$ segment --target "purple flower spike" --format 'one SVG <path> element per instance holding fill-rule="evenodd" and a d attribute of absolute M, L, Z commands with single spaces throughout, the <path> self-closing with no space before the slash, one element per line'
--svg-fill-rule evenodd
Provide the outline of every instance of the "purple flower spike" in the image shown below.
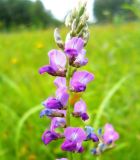
<path fill-rule="evenodd" d="M 61 147 L 62 149 L 63 150 L 72 152 L 76 151 L 77 152 L 82 152 L 83 150 L 82 143 L 86 138 L 86 134 L 84 130 L 80 128 L 67 127 L 64 132 L 64 134 L 65 138 L 66 138 Z"/>
<path fill-rule="evenodd" d="M 104 128 L 103 141 L 104 139 L 105 144 L 110 144 L 114 142 L 119 138 L 119 134 L 116 132 L 111 124 L 106 124 Z"/>
<path fill-rule="evenodd" d="M 66 126 L 66 122 L 65 118 L 55 117 L 56 118 L 52 118 L 51 123 L 51 125 L 50 130 L 53 131 L 57 128 L 62 127 L 64 128 Z"/>
<path fill-rule="evenodd" d="M 83 49 L 78 55 L 75 59 L 73 63 L 72 62 L 72 66 L 77 67 L 78 68 L 87 64 L 88 63 L 88 59 L 86 58 L 85 57 L 86 51 Z"/>
<path fill-rule="evenodd" d="M 81 99 L 81 100 L 75 103 L 74 107 L 74 111 L 73 115 L 74 115 L 78 116 L 82 118 L 83 121 L 84 119 L 84 121 L 89 119 L 89 117 L 86 112 L 86 106 L 85 102 Z"/>
<path fill-rule="evenodd" d="M 42 74 L 47 72 L 49 74 L 53 76 L 58 76 L 65 77 L 66 73 L 66 68 L 65 70 L 66 62 L 66 57 L 64 53 L 60 51 L 56 50 L 52 50 L 48 53 L 50 60 L 50 64 L 42 67 L 39 69 L 39 73 Z"/>
<path fill-rule="evenodd" d="M 50 142 L 57 139 L 61 137 L 59 133 L 58 135 L 58 133 L 47 130 L 43 133 L 42 137 L 42 141 L 43 141 L 45 145 L 49 144 Z"/>
<path fill-rule="evenodd" d="M 72 91 L 78 92 L 82 92 L 85 91 L 87 83 L 88 83 L 94 79 L 94 78 L 93 74 L 90 73 L 86 71 L 78 71 L 74 73 L 72 78 L 70 82 L 70 86 Z"/>
<path fill-rule="evenodd" d="M 84 40 L 82 38 L 74 37 L 73 38 L 66 42 L 65 46 L 65 50 L 66 54 L 68 54 L 69 57 L 73 58 L 78 55 L 79 51 L 80 53 L 84 46 Z"/>
<path fill-rule="evenodd" d="M 69 95 L 66 91 L 65 89 L 58 89 L 56 92 L 56 97 L 49 97 L 45 102 L 44 100 L 43 104 L 46 108 L 53 109 L 63 109 L 63 107 L 65 107 L 67 103 L 69 96 Z"/>
<path fill-rule="evenodd" d="M 54 80 L 54 84 L 55 84 L 57 88 L 63 88 L 67 89 L 66 84 L 66 78 L 62 77 L 58 77 Z"/>

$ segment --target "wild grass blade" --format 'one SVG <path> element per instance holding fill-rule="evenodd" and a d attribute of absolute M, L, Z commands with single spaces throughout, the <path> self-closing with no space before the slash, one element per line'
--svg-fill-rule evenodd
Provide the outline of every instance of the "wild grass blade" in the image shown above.
<path fill-rule="evenodd" d="M 15 111 L 11 109 L 11 108 L 6 105 L 2 103 L 0 103 L 0 109 L 4 110 L 8 112 L 8 115 L 10 112 L 10 116 L 15 117 L 13 118 L 18 119 L 19 118 Z"/>
<path fill-rule="evenodd" d="M 117 147 L 113 149 L 113 153 L 114 152 L 121 150 L 129 145 L 127 144 L 129 143 L 121 143 L 123 144 L 117 145 Z"/>
<path fill-rule="evenodd" d="M 114 94 L 119 90 L 122 85 L 128 78 L 129 77 L 131 76 L 129 75 L 128 75 L 124 77 L 118 82 L 112 87 L 114 88 L 111 88 L 108 92 L 108 93 L 104 99 L 103 100 L 99 107 L 98 112 L 97 110 L 97 115 L 94 121 L 94 128 L 97 129 L 99 125 L 101 117 L 103 113 L 106 108 L 108 103 Z"/>
<path fill-rule="evenodd" d="M 25 113 L 24 114 L 19 121 L 16 128 L 15 142 L 16 150 L 16 154 L 18 160 L 19 157 L 18 151 L 19 147 L 19 142 L 20 138 L 21 130 L 26 121 L 30 116 L 39 111 L 42 109 L 42 105 L 38 105 L 34 107 L 33 107 L 30 109 Z"/>
<path fill-rule="evenodd" d="M 22 92 L 21 91 L 17 84 L 7 76 L 5 74 L 1 73 L 0 72 L 0 77 L 4 83 L 5 83 L 19 95 L 22 96 Z"/>
<path fill-rule="evenodd" d="M 2 73 L 0 73 L 0 78 L 1 78 L 3 83 L 4 83 L 9 87 L 21 98 L 22 98 L 22 99 L 26 105 L 29 105 L 29 100 L 27 96 L 26 95 L 14 81 L 4 74 Z"/>

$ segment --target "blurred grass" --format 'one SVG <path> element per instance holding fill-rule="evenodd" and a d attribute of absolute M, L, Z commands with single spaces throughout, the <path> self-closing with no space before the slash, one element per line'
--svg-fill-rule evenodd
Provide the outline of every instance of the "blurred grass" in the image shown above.
<path fill-rule="evenodd" d="M 55 89 L 53 82 L 54 78 L 47 75 L 41 76 L 38 73 L 38 68 L 48 62 L 47 53 L 51 48 L 57 48 L 53 39 L 53 28 L 45 31 L 13 33 L 8 34 L 4 33 L 0 33 L 0 123 L 0 160 L 14 160 L 17 158 L 16 151 L 18 149 L 18 155 L 20 160 L 42 160 L 47 159 L 52 160 L 61 157 L 65 157 L 66 153 L 61 151 L 60 147 L 61 141 L 53 142 L 46 147 L 41 141 L 41 136 L 44 130 L 49 127 L 49 119 L 39 119 L 39 109 L 34 107 L 41 103 L 46 98 L 54 93 Z M 131 75 L 118 89 L 109 100 L 107 106 L 102 114 L 99 125 L 102 127 L 106 122 L 110 122 L 115 126 L 116 130 L 120 132 L 120 138 L 115 149 L 104 154 L 100 159 L 109 160 L 139 160 L 140 158 L 139 148 L 140 144 L 140 127 L 139 123 L 140 107 L 139 92 L 140 94 L 140 76 L 139 72 L 140 68 L 140 60 L 139 56 L 140 52 L 140 23 L 131 23 L 118 26 L 109 25 L 103 26 L 95 26 L 90 28 L 91 33 L 90 40 L 87 47 L 87 56 L 89 59 L 89 64 L 83 68 L 95 74 L 95 81 L 89 84 L 86 94 L 82 95 L 88 106 L 88 111 L 91 118 L 86 124 L 94 124 L 96 115 L 100 106 L 114 85 L 124 77 L 130 74 Z M 90 150 L 87 144 L 87 151 L 81 156 L 76 154 L 76 159 L 84 159 L 82 160 L 96 159 L 90 154 Z M 78 126 L 82 125 L 81 120 L 72 118 L 73 126 Z M 66 33 L 66 29 L 62 29 L 63 38 Z M 18 140 L 18 147 L 17 146 L 17 138 Z"/>

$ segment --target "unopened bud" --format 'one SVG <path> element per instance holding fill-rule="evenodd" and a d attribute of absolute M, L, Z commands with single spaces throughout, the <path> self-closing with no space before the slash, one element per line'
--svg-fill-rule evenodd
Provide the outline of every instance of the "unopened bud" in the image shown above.
<path fill-rule="evenodd" d="M 57 45 L 62 49 L 64 48 L 64 44 L 61 38 L 60 33 L 58 28 L 57 27 L 54 31 L 54 38 Z"/>
<path fill-rule="evenodd" d="M 68 14 L 65 19 L 65 23 L 66 27 L 70 27 L 72 22 L 71 12 L 69 13 Z"/>
<path fill-rule="evenodd" d="M 75 32 L 76 30 L 76 19 L 74 19 L 74 21 L 72 23 L 71 28 L 72 32 Z"/>
<path fill-rule="evenodd" d="M 89 15 L 87 13 L 83 14 L 83 16 L 81 17 L 81 21 L 83 21 L 83 23 L 87 23 L 88 18 L 89 20 Z"/>
<path fill-rule="evenodd" d="M 71 12 L 71 16 L 73 19 L 77 17 L 77 11 L 75 7 Z"/>
<path fill-rule="evenodd" d="M 84 45 L 85 47 L 88 42 L 89 38 L 90 35 L 89 32 L 86 32 L 83 37 L 84 41 Z"/>
<path fill-rule="evenodd" d="M 69 32 L 66 37 L 65 42 L 68 42 L 71 38 L 71 36 Z"/>

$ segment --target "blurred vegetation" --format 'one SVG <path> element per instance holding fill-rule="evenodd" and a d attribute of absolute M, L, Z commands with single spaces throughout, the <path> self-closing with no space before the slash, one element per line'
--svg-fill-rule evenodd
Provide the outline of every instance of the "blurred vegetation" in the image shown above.
<path fill-rule="evenodd" d="M 44 118 L 42 119 L 39 118 L 39 113 L 42 107 L 41 101 L 45 100 L 48 96 L 53 95 L 55 91 L 55 87 L 53 84 L 54 77 L 48 76 L 47 74 L 42 76 L 38 74 L 38 68 L 43 65 L 48 63 L 47 52 L 53 48 L 57 48 L 54 42 L 53 36 L 53 29 L 49 29 L 42 31 L 24 31 L 20 33 L 1 33 L 0 36 L 0 123 L 0 160 L 15 160 L 19 158 L 21 160 L 53 160 L 57 158 L 66 157 L 66 153 L 61 151 L 60 146 L 62 140 L 53 142 L 47 146 L 44 145 L 41 140 L 41 136 L 44 131 L 44 127 L 49 128 L 49 119 Z M 81 69 L 86 69 L 95 74 L 95 80 L 88 85 L 86 93 L 82 95 L 87 104 L 90 117 L 90 120 L 84 125 L 93 125 L 96 119 L 100 119 L 100 124 L 98 120 L 98 126 L 102 127 L 107 122 L 112 123 L 117 131 L 120 133 L 120 137 L 115 148 L 111 151 L 107 152 L 98 159 L 103 160 L 139 160 L 140 158 L 139 146 L 140 142 L 140 127 L 139 123 L 140 107 L 140 101 L 139 97 L 140 89 L 140 70 L 140 60 L 139 56 L 140 50 L 140 23 L 127 23 L 122 25 L 104 25 L 94 26 L 90 28 L 91 33 L 90 40 L 87 46 L 87 56 L 89 59 L 89 64 Z M 97 159 L 90 154 L 90 150 L 93 146 L 90 141 L 89 145 L 84 143 L 86 151 L 81 155 L 77 154 L 74 156 L 76 160 L 86 160 Z M 72 126 L 82 126 L 82 121 L 79 119 L 72 118 Z M 63 38 L 67 31 L 64 27 L 62 31 Z M 99 113 L 98 112 L 102 113 L 100 118 L 95 116 Z"/>
<path fill-rule="evenodd" d="M 19 29 L 23 29 L 28 27 L 33 28 L 43 28 L 47 27 L 51 25 L 55 25 L 56 26 L 61 24 L 59 21 L 54 18 L 50 11 L 46 10 L 40 0 L 33 1 L 29 0 L 0 0 L 0 30 L 5 30 L 16 29 L 17 31 L 17 27 Z"/>
<path fill-rule="evenodd" d="M 127 3 L 124 3 L 123 8 L 131 11 L 135 14 L 136 17 L 140 19 L 140 0 L 133 0 L 133 4 L 131 5 Z"/>
<path fill-rule="evenodd" d="M 95 0 L 93 11 L 93 16 L 94 14 L 97 20 L 97 22 L 114 22 L 114 19 L 119 18 L 124 20 L 122 21 L 128 21 L 132 20 L 131 21 L 136 19 L 137 17 L 137 16 L 133 11 L 128 8 L 124 8 L 123 6 L 124 4 L 128 6 L 133 6 L 135 4 L 135 0 Z"/>

